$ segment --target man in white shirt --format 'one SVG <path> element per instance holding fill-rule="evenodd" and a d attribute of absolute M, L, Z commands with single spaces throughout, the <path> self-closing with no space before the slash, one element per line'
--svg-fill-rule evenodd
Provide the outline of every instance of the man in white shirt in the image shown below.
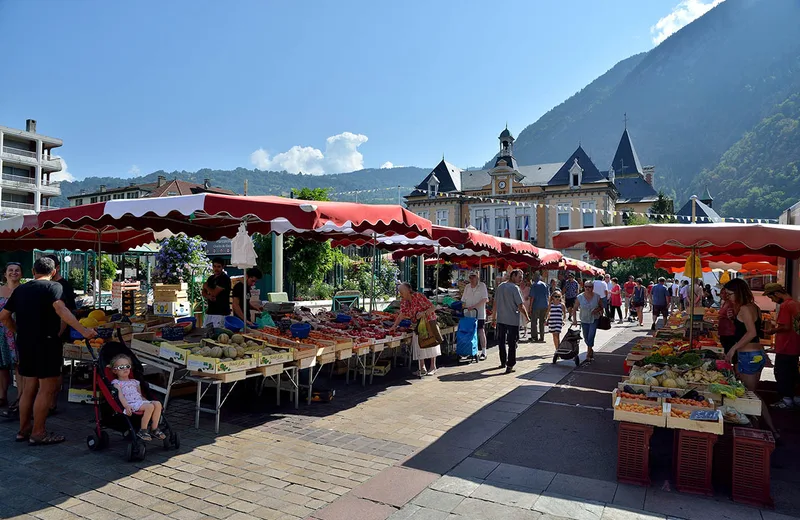
<path fill-rule="evenodd" d="M 680 294 L 680 284 L 673 278 L 670 282 L 669 287 L 671 295 L 670 306 L 670 311 L 675 311 L 679 306 Z"/>
<path fill-rule="evenodd" d="M 482 282 L 480 282 L 477 271 L 471 271 L 469 275 L 469 283 L 464 289 L 461 300 L 462 300 L 465 312 L 465 316 L 471 316 L 475 313 L 471 311 L 477 312 L 478 325 L 477 330 L 479 345 L 481 349 L 479 360 L 486 360 L 486 347 L 487 343 L 485 331 L 486 309 L 486 305 L 489 300 L 487 286 Z"/>
<path fill-rule="evenodd" d="M 593 282 L 594 293 L 600 297 L 603 311 L 607 314 L 608 302 L 608 296 L 609 288 L 607 283 L 603 277 L 598 277 L 598 279 Z"/>

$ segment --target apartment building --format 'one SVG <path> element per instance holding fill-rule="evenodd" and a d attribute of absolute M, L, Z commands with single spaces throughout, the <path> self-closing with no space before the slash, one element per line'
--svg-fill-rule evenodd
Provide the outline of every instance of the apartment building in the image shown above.
<path fill-rule="evenodd" d="M 28 119 L 24 131 L 0 125 L 0 217 L 4 218 L 33 213 L 49 209 L 51 198 L 61 195 L 60 184 L 51 180 L 51 175 L 62 170 L 61 160 L 53 155 L 53 150 L 63 145 L 62 140 L 36 133 L 36 120 Z"/>
<path fill-rule="evenodd" d="M 196 194 L 201 193 L 210 193 L 228 195 L 236 195 L 234 191 L 212 186 L 210 179 L 204 179 L 203 185 L 176 179 L 169 180 L 164 176 L 159 175 L 156 182 L 139 184 L 130 182 L 129 186 L 109 188 L 105 185 L 100 185 L 98 191 L 90 192 L 83 190 L 78 194 L 67 197 L 70 206 L 76 206 L 113 200 L 164 197 Z"/>

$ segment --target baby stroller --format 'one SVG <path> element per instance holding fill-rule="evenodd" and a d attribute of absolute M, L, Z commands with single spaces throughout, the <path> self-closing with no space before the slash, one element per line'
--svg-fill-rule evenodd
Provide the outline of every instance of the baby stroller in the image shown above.
<path fill-rule="evenodd" d="M 459 320 L 458 327 L 456 334 L 456 353 L 459 358 L 467 358 L 471 364 L 473 362 L 478 362 L 478 348 L 477 325 L 478 321 L 476 317 L 468 317 L 466 315 Z M 475 314 L 477 317 L 477 310 Z"/>
<path fill-rule="evenodd" d="M 581 337 L 580 329 L 574 329 L 570 327 L 565 334 L 553 356 L 553 364 L 557 363 L 559 358 L 568 360 L 573 358 L 576 366 L 580 366 L 579 352 Z"/>
<path fill-rule="evenodd" d="M 144 379 L 143 367 L 137 357 L 124 343 L 120 334 L 118 334 L 118 341 L 106 343 L 95 358 L 94 349 L 88 348 L 93 358 L 93 398 L 96 423 L 94 431 L 86 439 L 87 446 L 92 452 L 109 447 L 109 436 L 106 429 L 117 431 L 130 441 L 126 449 L 126 457 L 127 461 L 144 460 L 146 455 L 146 443 L 137 437 L 136 433 L 141 425 L 141 412 L 135 412 L 130 416 L 126 415 L 118 396 L 118 390 L 112 386 L 111 381 L 114 377 L 109 366 L 112 359 L 119 354 L 123 354 L 132 360 L 132 377 L 140 382 L 142 394 L 147 400 L 153 398 L 149 385 Z M 164 449 L 179 449 L 180 443 L 178 433 L 172 431 L 163 413 L 159 428 L 167 435 L 163 442 Z"/>

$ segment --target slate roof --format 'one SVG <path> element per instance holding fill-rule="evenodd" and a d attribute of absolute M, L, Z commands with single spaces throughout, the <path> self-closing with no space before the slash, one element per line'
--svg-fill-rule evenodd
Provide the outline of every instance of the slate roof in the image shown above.
<path fill-rule="evenodd" d="M 705 203 L 706 201 L 711 202 L 714 200 L 710 193 L 710 192 L 707 186 L 706 186 L 704 195 L 698 199 Z"/>
<path fill-rule="evenodd" d="M 228 195 L 236 195 L 236 193 L 230 190 L 220 188 L 210 187 L 206 189 L 202 184 L 198 184 L 175 179 L 171 181 L 167 181 L 160 187 L 154 187 L 147 197 L 152 198 L 177 195 L 186 195 L 202 193 L 210 193 Z"/>
<path fill-rule="evenodd" d="M 634 203 L 655 202 L 658 198 L 658 194 L 654 188 L 641 176 L 629 177 L 615 178 L 614 183 L 619 193 L 619 197 L 616 203 Z"/>
<path fill-rule="evenodd" d="M 582 179 L 581 184 L 587 184 L 597 182 L 608 181 L 607 177 L 602 174 L 597 168 L 580 145 L 576 150 L 562 165 L 549 181 L 547 185 L 563 185 L 568 186 L 570 183 L 570 178 L 569 169 L 573 166 L 575 158 L 578 160 L 578 164 L 583 170 Z"/>
<path fill-rule="evenodd" d="M 494 167 L 498 167 L 501 160 L 505 160 L 506 166 L 514 170 L 517 170 L 519 166 L 515 158 L 512 156 L 504 155 L 506 156 L 497 156 Z"/>
<path fill-rule="evenodd" d="M 642 167 L 627 129 L 625 129 L 623 133 L 611 165 L 615 172 L 615 177 L 619 177 L 625 175 L 641 174 L 643 172 Z"/>
<path fill-rule="evenodd" d="M 548 163 L 526 166 L 518 166 L 516 171 L 524 176 L 520 183 L 525 186 L 538 186 L 547 185 L 549 181 L 562 165 L 562 163 Z M 480 189 L 491 183 L 491 177 L 488 173 L 492 170 L 484 169 L 486 170 L 466 170 L 462 172 L 462 190 L 475 190 Z"/>
<path fill-rule="evenodd" d="M 710 218 L 712 222 L 721 222 L 722 219 L 718 213 L 710 207 L 697 199 L 696 204 L 695 215 L 697 219 L 697 223 L 709 223 L 706 219 L 706 221 L 701 220 L 700 217 L 705 217 Z M 678 216 L 691 217 L 692 213 L 692 201 L 690 198 L 686 203 L 676 214 Z"/>
<path fill-rule="evenodd" d="M 438 165 L 419 183 L 409 196 L 414 196 L 427 195 L 428 185 L 432 176 L 439 180 L 439 192 L 443 193 L 448 192 L 458 192 L 462 190 L 461 181 L 462 170 L 442 159 Z"/>
<path fill-rule="evenodd" d="M 509 137 L 513 140 L 513 136 L 506 126 L 506 128 L 500 133 L 499 139 L 503 139 L 504 138 Z"/>

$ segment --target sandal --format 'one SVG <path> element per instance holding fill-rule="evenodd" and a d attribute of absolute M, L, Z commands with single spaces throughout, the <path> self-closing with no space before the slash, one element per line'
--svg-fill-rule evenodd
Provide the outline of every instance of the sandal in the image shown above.
<path fill-rule="evenodd" d="M 166 439 L 166 435 L 159 429 L 158 428 L 151 432 L 151 437 L 156 439 L 158 440 L 162 440 Z"/>
<path fill-rule="evenodd" d="M 152 436 L 143 429 L 141 429 L 136 434 L 138 438 L 144 441 L 152 441 Z"/>
<path fill-rule="evenodd" d="M 52 433 L 47 433 L 44 437 L 40 439 L 36 439 L 31 436 L 28 440 L 30 446 L 48 445 L 62 443 L 67 439 L 62 435 L 57 434 L 50 432 Z"/>
<path fill-rule="evenodd" d="M 0 417 L 6 418 L 9 419 L 16 419 L 18 416 L 18 407 L 14 406 L 12 406 L 5 410 L 0 411 Z"/>
<path fill-rule="evenodd" d="M 29 440 L 30 436 L 30 432 L 25 433 L 21 432 L 16 433 L 15 441 L 18 442 L 25 442 Z"/>

